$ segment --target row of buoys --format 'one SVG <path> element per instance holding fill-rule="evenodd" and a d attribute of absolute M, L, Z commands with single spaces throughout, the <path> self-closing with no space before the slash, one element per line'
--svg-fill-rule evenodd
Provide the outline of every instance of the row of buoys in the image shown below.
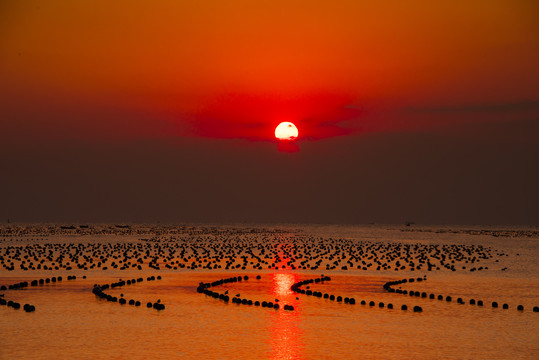
<path fill-rule="evenodd" d="M 219 299 L 227 303 L 230 301 L 230 297 L 227 293 L 229 292 L 224 293 L 220 293 L 213 291 L 208 288 L 218 286 L 225 284 L 231 283 L 235 283 L 249 280 L 249 278 L 246 274 L 244 277 L 240 276 L 222 279 L 208 283 L 201 282 L 197 288 L 197 293 L 202 293 L 215 299 Z M 262 302 L 244 298 L 240 298 L 240 294 L 239 294 L 232 298 L 231 302 L 240 305 L 246 305 L 259 307 L 266 308 L 272 308 L 276 310 L 280 310 L 280 306 L 278 303 L 278 299 L 275 299 L 275 303 L 271 302 L 263 301 Z M 283 306 L 283 310 L 294 311 L 294 306 L 286 304 Z M 257 275 L 256 279 L 260 280 L 262 276 Z"/>
<path fill-rule="evenodd" d="M 322 275 L 318 278 L 303 280 L 293 284 L 291 287 L 292 291 L 297 293 L 304 294 L 310 296 L 314 296 L 320 298 L 328 299 L 332 301 L 342 302 L 353 305 L 357 303 L 354 297 L 348 297 L 336 296 L 332 294 L 324 293 L 317 291 L 307 290 L 301 289 L 301 286 L 309 284 L 314 284 L 323 283 L 326 281 L 331 281 L 331 277 Z M 414 306 L 414 312 L 422 312 L 422 308 L 419 306 Z M 386 307 L 386 303 L 379 302 L 377 307 L 382 308 Z M 373 307 L 377 305 L 374 301 L 370 301 L 368 306 Z M 392 309 L 395 307 L 390 302 L 387 306 L 388 309 Z M 406 310 L 408 309 L 407 305 L 402 305 L 400 310 Z M 361 305 L 366 305 L 368 301 L 364 300 L 361 300 Z"/>
<path fill-rule="evenodd" d="M 20 309 L 21 306 L 20 303 L 9 300 L 10 301 L 3 299 L 5 298 L 0 298 L 0 306 L 5 306 L 10 307 L 16 310 Z M 26 304 L 23 306 L 23 310 L 27 312 L 33 312 L 35 311 L 35 307 L 34 305 Z"/>
<path fill-rule="evenodd" d="M 18 309 L 20 308 L 20 304 L 16 302 L 10 300 L 6 300 L 2 298 L 0 298 L 0 305 L 11 307 L 14 309 Z"/>
<path fill-rule="evenodd" d="M 138 307 L 142 305 L 141 301 L 136 300 L 132 299 L 128 300 L 124 298 L 122 293 L 120 296 L 120 298 L 107 294 L 103 291 L 110 288 L 119 288 L 128 285 L 133 285 L 144 281 L 144 278 L 135 278 L 137 279 L 120 280 L 116 282 L 109 284 L 99 285 L 95 284 L 91 292 L 98 297 L 106 300 L 110 302 L 116 302 L 122 305 L 128 304 L 132 306 Z M 166 306 L 159 301 L 154 303 L 148 302 L 147 305 L 148 308 L 153 308 L 157 310 L 164 310 Z M 147 276 L 147 281 L 161 280 L 163 278 L 160 276 Z"/>
<path fill-rule="evenodd" d="M 63 276 L 57 276 L 59 277 L 43 278 L 29 281 L 24 281 L 9 285 L 4 285 L 0 286 L 0 290 L 18 290 L 23 289 L 30 286 L 32 287 L 45 284 L 60 282 L 63 280 Z M 21 308 L 20 304 L 16 302 L 10 301 L 0 298 L 0 305 L 6 305 L 16 310 Z M 27 312 L 34 312 L 36 309 L 34 305 L 26 304 L 23 306 L 23 310 Z M 67 277 L 68 280 L 72 280 L 76 279 L 76 275 L 71 275 Z M 86 276 L 83 277 L 86 278 Z"/>
<path fill-rule="evenodd" d="M 412 283 L 415 281 L 420 282 L 426 280 L 426 274 L 423 278 L 419 278 L 415 279 L 413 278 L 387 282 L 382 286 L 387 292 L 424 298 L 435 299 L 442 301 L 444 300 L 447 302 L 452 302 L 453 298 L 451 296 L 447 296 L 431 294 L 427 294 L 426 292 L 422 292 L 411 290 L 394 289 L 392 286 L 398 285 L 406 283 Z M 481 307 L 485 305 L 482 300 L 469 299 L 469 305 L 476 305 Z M 467 304 L 461 297 L 457 298 L 456 303 L 462 305 Z M 490 304 L 492 308 L 498 308 L 499 306 L 498 302 L 494 301 Z M 519 311 L 524 311 L 524 305 L 519 305 L 515 308 Z M 505 302 L 502 306 L 503 309 L 509 309 L 509 305 Z M 534 307 L 532 312 L 539 312 L 539 307 Z"/>
<path fill-rule="evenodd" d="M 479 235 L 486 235 L 496 237 L 509 237 L 513 238 L 528 237 L 528 238 L 535 237 L 535 238 L 539 237 L 539 231 L 535 230 L 490 230 L 482 229 L 484 230 L 458 229 L 441 229 L 433 230 L 435 229 L 415 228 L 404 228 L 400 230 L 403 232 L 413 232 L 432 233 L 441 234 L 445 233 L 456 234 Z M 409 226 L 409 222 L 405 225 Z"/>
<path fill-rule="evenodd" d="M 34 270 L 70 270 L 76 268 L 83 270 L 100 269 L 141 270 L 145 267 L 155 269 L 167 268 L 171 270 L 184 269 L 223 269 L 227 270 L 246 269 L 293 269 L 313 270 L 324 268 L 328 271 L 333 270 L 388 270 L 401 271 L 464 270 L 475 271 L 486 270 L 489 266 L 480 266 L 480 262 L 507 255 L 490 248 L 476 245 L 450 245 L 414 244 L 396 242 L 388 243 L 332 238 L 321 238 L 300 234 L 290 237 L 286 244 L 280 244 L 279 234 L 268 230 L 267 237 L 258 232 L 237 234 L 238 229 L 226 230 L 219 232 L 202 228 L 198 237 L 159 235 L 141 242 L 122 242 L 114 244 L 92 243 L 83 244 L 77 243 L 39 243 L 24 245 L 11 245 L 0 249 L 0 265 L 9 270 L 21 269 L 25 271 Z M 215 246 L 216 242 L 225 246 Z"/>
<path fill-rule="evenodd" d="M 318 291 L 306 290 L 301 289 L 300 287 L 307 284 L 317 283 L 324 283 L 324 281 L 329 281 L 332 279 L 328 276 L 321 275 L 320 278 L 311 279 L 300 281 L 296 283 L 291 286 L 291 290 L 297 293 L 304 294 L 308 296 L 315 296 L 315 297 L 328 299 L 332 301 L 343 302 L 347 304 L 355 304 L 356 302 L 355 298 L 351 298 L 347 297 L 343 298 L 342 296 L 336 296 L 332 294 L 324 293 Z"/>
<path fill-rule="evenodd" d="M 222 227 L 210 226 L 168 225 L 134 226 L 122 224 L 99 225 L 77 224 L 51 225 L 18 225 L 12 223 L 5 227 L 0 236 L 15 242 L 19 236 L 30 237 L 38 240 L 49 235 L 133 235 L 146 236 L 150 233 L 170 234 L 186 236 L 222 236 L 232 232 L 238 235 L 252 235 L 279 236 L 290 234 L 297 236 L 301 235 L 301 230 L 269 228 Z M 534 238 L 539 237 L 539 231 L 530 229 L 510 230 L 474 229 L 435 229 L 419 227 L 409 227 L 410 223 L 406 223 L 407 227 L 400 228 L 400 232 L 413 232 L 445 234 L 486 235 L 496 237 L 505 237 L 518 238 L 523 237 Z"/>
<path fill-rule="evenodd" d="M 8 286 L 4 285 L 0 286 L 0 290 L 15 290 L 24 288 L 30 286 L 35 286 L 52 283 L 61 282 L 63 279 L 62 275 L 57 277 L 43 278 L 29 281 L 25 281 L 9 285 Z M 66 280 L 74 280 L 78 278 L 74 275 L 69 275 Z M 86 275 L 82 277 L 86 280 Z"/>

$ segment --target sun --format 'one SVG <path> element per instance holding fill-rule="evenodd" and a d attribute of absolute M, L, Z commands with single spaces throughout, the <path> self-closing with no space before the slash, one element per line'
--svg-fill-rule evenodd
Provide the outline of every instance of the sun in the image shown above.
<path fill-rule="evenodd" d="M 298 136 L 298 130 L 296 126 L 292 123 L 290 122 L 281 122 L 275 129 L 275 137 L 280 140 L 293 140 L 297 138 Z"/>

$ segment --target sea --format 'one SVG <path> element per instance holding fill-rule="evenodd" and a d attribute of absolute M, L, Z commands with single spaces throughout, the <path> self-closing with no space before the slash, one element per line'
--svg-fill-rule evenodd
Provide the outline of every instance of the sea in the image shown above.
<path fill-rule="evenodd" d="M 0 299 L 20 303 L 21 309 L 0 304 L 0 359 L 539 359 L 539 231 L 538 227 L 482 226 L 358 225 L 250 224 L 5 224 L 0 227 L 0 287 Z M 96 296 L 96 288 L 117 299 L 126 299 L 126 304 Z M 256 301 L 274 304 L 272 308 L 254 305 Z M 218 293 L 221 298 L 206 294 L 202 290 Z M 35 311 L 25 311 L 26 304 L 35 306 Z M 24 283 L 29 285 L 10 289 L 10 285 Z M 129 300 L 140 301 L 140 306 L 129 304 Z M 292 290 L 294 284 L 307 293 Z"/>

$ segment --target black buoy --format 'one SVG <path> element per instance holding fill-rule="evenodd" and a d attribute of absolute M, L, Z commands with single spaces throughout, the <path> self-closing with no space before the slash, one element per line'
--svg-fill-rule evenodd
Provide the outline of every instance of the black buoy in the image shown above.
<path fill-rule="evenodd" d="M 524 309 L 523 305 L 518 305 L 517 308 L 518 311 L 523 311 Z"/>
<path fill-rule="evenodd" d="M 401 310 L 407 310 L 408 309 L 407 305 L 402 305 L 401 308 Z"/>
<path fill-rule="evenodd" d="M 413 311 L 416 312 L 422 312 L 422 308 L 419 306 L 414 306 Z"/>
<path fill-rule="evenodd" d="M 492 302 L 492 308 L 498 308 L 498 303 L 496 302 Z"/>

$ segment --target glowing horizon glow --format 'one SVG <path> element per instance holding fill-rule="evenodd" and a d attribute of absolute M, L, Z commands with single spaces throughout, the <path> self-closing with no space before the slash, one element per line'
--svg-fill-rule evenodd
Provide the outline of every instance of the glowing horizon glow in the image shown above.
<path fill-rule="evenodd" d="M 299 133 L 297 128 L 293 123 L 289 122 L 281 122 L 275 129 L 275 137 L 280 140 L 294 140 L 298 137 Z"/>

